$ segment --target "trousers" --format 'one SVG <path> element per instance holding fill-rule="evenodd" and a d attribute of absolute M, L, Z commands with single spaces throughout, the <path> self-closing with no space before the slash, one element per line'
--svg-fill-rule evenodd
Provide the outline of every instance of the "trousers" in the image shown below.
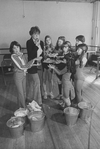
<path fill-rule="evenodd" d="M 72 84 L 71 80 L 70 79 L 71 73 L 65 73 L 62 78 L 63 92 L 64 99 L 65 97 L 66 99 L 69 98 L 72 100 L 75 98 L 75 94 L 74 87 Z"/>
<path fill-rule="evenodd" d="M 27 94 L 28 97 L 31 101 L 34 100 L 40 105 L 42 104 L 42 100 L 40 86 L 40 79 L 38 73 L 34 73 L 36 74 L 28 74 L 28 79 L 29 77 L 28 81 L 29 79 L 29 83 L 28 96 Z"/>
<path fill-rule="evenodd" d="M 24 72 L 15 72 L 14 75 L 14 80 L 17 90 L 17 100 L 19 108 L 22 107 L 20 108 L 25 108 L 25 104 L 26 94 L 26 75 L 25 77 Z"/>

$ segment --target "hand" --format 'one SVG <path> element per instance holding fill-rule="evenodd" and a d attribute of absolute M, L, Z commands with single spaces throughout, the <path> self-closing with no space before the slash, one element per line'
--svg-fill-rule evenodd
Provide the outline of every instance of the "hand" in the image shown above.
<path fill-rule="evenodd" d="M 57 60 L 56 59 L 55 64 L 60 64 L 61 62 L 61 60 Z"/>
<path fill-rule="evenodd" d="M 34 61 L 41 61 L 42 57 L 42 56 L 35 58 Z"/>
<path fill-rule="evenodd" d="M 32 66 L 40 66 L 42 64 L 40 63 L 34 64 L 34 62 Z"/>
<path fill-rule="evenodd" d="M 79 59 L 78 61 L 77 59 L 75 62 L 76 65 L 79 65 L 80 63 Z"/>
<path fill-rule="evenodd" d="M 48 55 L 50 56 L 48 57 L 52 57 L 54 58 L 59 54 L 57 53 L 52 53 Z"/>
<path fill-rule="evenodd" d="M 50 64 L 47 66 L 52 69 L 55 69 L 55 66 Z"/>
<path fill-rule="evenodd" d="M 35 41 L 36 46 L 39 46 L 40 44 L 40 40 L 37 38 Z"/>

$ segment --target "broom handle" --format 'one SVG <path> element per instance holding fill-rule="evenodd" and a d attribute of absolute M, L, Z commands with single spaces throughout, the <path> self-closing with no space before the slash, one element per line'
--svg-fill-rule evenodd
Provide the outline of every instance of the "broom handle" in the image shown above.
<path fill-rule="evenodd" d="M 88 141 L 88 149 L 90 149 L 90 143 L 91 131 L 92 122 L 92 118 L 93 112 L 96 107 L 100 101 L 99 99 L 93 108 L 90 116 L 90 123 L 89 128 Z"/>
<path fill-rule="evenodd" d="M 90 117 L 90 123 L 89 128 L 88 141 L 88 149 L 90 149 L 90 139 L 91 131 L 92 121 L 93 109 L 92 110 Z"/>

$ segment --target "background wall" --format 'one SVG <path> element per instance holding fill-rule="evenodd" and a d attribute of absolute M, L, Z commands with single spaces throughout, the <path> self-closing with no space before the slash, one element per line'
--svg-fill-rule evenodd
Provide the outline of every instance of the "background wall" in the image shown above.
<path fill-rule="evenodd" d="M 100 46 L 100 2 L 98 1 L 96 1 L 93 5 L 93 11 L 92 24 L 92 40 L 91 45 Z M 95 50 L 99 49 L 97 47 L 96 46 Z"/>
<path fill-rule="evenodd" d="M 81 34 L 85 35 L 86 39 L 86 43 L 90 45 L 91 43 L 92 22 L 93 3 L 80 3 L 60 2 L 56 2 L 36 1 L 28 1 L 10 0 L 1 0 L 0 3 L 0 48 L 9 48 L 9 46 L 12 40 L 17 40 L 24 48 L 26 45 L 26 40 L 30 38 L 29 33 L 29 31 L 31 27 L 36 25 L 40 27 L 41 33 L 41 39 L 44 40 L 45 35 L 49 34 L 52 38 L 54 46 L 57 40 L 58 36 L 64 35 L 65 36 L 67 40 L 71 41 L 72 45 L 76 44 L 75 43 L 75 37 L 80 34 Z M 0 51 L 0 53 L 4 52 L 5 51 Z"/>

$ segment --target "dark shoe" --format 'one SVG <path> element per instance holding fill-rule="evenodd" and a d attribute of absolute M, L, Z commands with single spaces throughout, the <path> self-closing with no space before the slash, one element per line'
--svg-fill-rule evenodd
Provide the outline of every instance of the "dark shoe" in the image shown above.
<path fill-rule="evenodd" d="M 27 105 L 31 102 L 33 102 L 29 99 L 27 97 L 25 101 L 26 105 Z"/>
<path fill-rule="evenodd" d="M 64 97 L 63 96 L 59 94 L 57 97 L 54 97 L 58 100 L 60 100 Z"/>

